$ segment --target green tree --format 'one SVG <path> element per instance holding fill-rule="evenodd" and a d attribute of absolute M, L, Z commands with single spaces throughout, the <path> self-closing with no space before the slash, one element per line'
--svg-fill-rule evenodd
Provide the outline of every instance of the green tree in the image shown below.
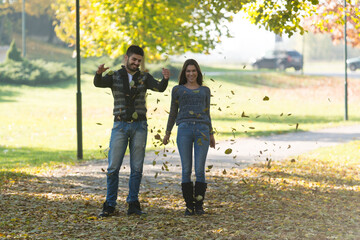
<path fill-rule="evenodd" d="M 227 0 L 223 1 L 211 0 L 202 0 L 198 1 L 188 0 L 107 0 L 101 1 L 96 0 L 80 0 L 81 48 L 84 56 L 99 56 L 105 54 L 112 56 L 122 56 L 130 44 L 137 44 L 143 46 L 148 60 L 156 60 L 164 57 L 189 51 L 197 53 L 208 53 L 224 37 L 230 37 L 226 24 L 232 21 L 232 15 L 240 11 L 247 12 L 250 20 L 254 23 L 278 34 L 286 33 L 290 35 L 294 32 L 299 31 L 303 33 L 303 29 L 300 23 L 302 19 L 310 14 L 317 0 L 294 1 L 283 1 L 269 0 L 265 1 L 245 0 Z M 59 38 L 71 44 L 75 44 L 75 6 L 74 1 L 58 0 L 53 6 L 58 21 L 55 30 Z"/>
<path fill-rule="evenodd" d="M 10 18 L 17 19 L 16 15 L 22 13 L 23 9 L 22 0 L 0 0 L 0 37 L 4 34 L 9 34 L 9 27 L 11 30 L 11 26 L 8 26 L 10 21 L 6 21 Z M 28 16 L 38 17 L 43 16 L 47 16 L 49 20 L 49 23 L 53 23 L 54 19 L 53 18 L 54 12 L 51 6 L 51 1 L 45 0 L 25 0 L 25 11 Z M 50 28 L 49 35 L 49 41 L 52 40 L 54 30 Z M 15 23 L 10 22 L 11 25 Z"/>

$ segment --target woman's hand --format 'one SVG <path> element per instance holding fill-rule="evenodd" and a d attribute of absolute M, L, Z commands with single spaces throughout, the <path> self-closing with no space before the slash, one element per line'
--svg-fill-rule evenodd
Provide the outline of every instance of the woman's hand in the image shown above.
<path fill-rule="evenodd" d="M 163 144 L 166 145 L 169 143 L 170 135 L 168 134 L 166 134 L 163 139 Z"/>
<path fill-rule="evenodd" d="M 210 146 L 211 148 L 215 148 L 215 139 L 213 134 L 211 134 L 210 137 Z"/>

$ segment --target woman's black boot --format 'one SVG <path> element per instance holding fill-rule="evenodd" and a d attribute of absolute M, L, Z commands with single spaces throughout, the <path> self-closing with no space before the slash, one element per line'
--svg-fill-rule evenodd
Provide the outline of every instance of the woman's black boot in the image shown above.
<path fill-rule="evenodd" d="M 207 183 L 199 182 L 195 182 L 195 212 L 197 215 L 201 215 L 205 213 L 204 209 L 203 208 L 203 203 L 205 195 L 205 194 L 207 187 Z"/>
<path fill-rule="evenodd" d="M 193 183 L 191 182 L 187 182 L 189 183 L 181 183 L 183 196 L 186 204 L 186 209 L 185 214 L 186 216 L 193 215 L 194 215 L 194 200 Z"/>

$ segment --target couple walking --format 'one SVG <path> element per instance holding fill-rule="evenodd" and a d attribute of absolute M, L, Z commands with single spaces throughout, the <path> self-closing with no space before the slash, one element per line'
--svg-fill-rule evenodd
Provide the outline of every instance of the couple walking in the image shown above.
<path fill-rule="evenodd" d="M 114 121 L 110 139 L 110 148 L 108 156 L 107 183 L 107 194 L 100 217 L 107 217 L 115 213 L 115 209 L 118 192 L 119 173 L 127 147 L 129 144 L 130 156 L 130 164 L 129 191 L 126 201 L 128 205 L 128 215 L 135 214 L 139 215 L 144 214 L 141 208 L 138 196 L 142 176 L 147 137 L 146 98 L 145 99 L 147 89 L 162 92 L 167 88 L 170 75 L 169 69 L 162 69 L 163 79 L 157 82 L 149 73 L 139 71 L 139 67 L 144 55 L 143 48 L 132 44 L 127 50 L 124 60 L 125 64 L 119 70 L 102 75 L 108 68 L 103 64 L 98 67 L 94 79 L 94 86 L 103 88 L 110 87 L 114 98 L 114 107 L 113 111 Z M 193 58 L 185 61 L 179 77 L 179 84 L 172 89 L 170 112 L 165 135 L 163 139 L 164 145 L 169 142 L 171 131 L 175 123 L 178 127 L 177 144 L 181 160 L 182 170 L 182 192 L 186 205 L 185 215 L 204 214 L 203 202 L 207 186 L 205 175 L 205 163 L 209 146 L 215 148 L 215 141 L 212 129 L 210 113 L 210 89 L 203 85 L 203 76 L 198 64 Z M 191 180 L 192 166 L 193 159 L 192 154 L 194 148 L 194 162 L 196 179 L 195 186 Z"/>

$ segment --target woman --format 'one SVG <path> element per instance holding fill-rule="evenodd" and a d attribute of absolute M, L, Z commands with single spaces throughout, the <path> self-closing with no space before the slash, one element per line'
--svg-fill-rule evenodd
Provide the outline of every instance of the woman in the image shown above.
<path fill-rule="evenodd" d="M 210 114 L 210 89 L 203 85 L 203 77 L 198 63 L 194 59 L 189 59 L 185 61 L 179 77 L 179 85 L 175 86 L 172 90 L 171 106 L 167 126 L 166 134 L 163 139 L 163 143 L 167 145 L 174 124 L 178 125 L 177 144 L 181 160 L 182 168 L 182 191 L 184 199 L 186 203 L 186 208 L 185 215 L 204 214 L 203 206 L 203 202 L 207 186 L 205 179 L 205 165 L 207 154 L 209 147 L 215 148 L 215 141 L 212 129 Z M 191 180 L 192 168 L 192 153 L 194 148 L 195 160 L 194 158 L 196 180 L 195 185 L 195 198 L 193 183 Z"/>

